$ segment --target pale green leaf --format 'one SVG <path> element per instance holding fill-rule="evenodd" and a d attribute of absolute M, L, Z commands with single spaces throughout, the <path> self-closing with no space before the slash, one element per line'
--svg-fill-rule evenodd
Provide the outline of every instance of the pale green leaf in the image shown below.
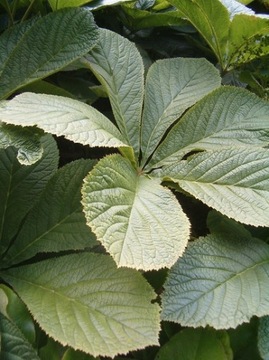
<path fill-rule="evenodd" d="M 62 360 L 100 360 L 100 358 L 98 356 L 97 358 L 83 352 L 69 348 L 64 354 L 62 358 Z"/>
<path fill-rule="evenodd" d="M 25 216 L 34 205 L 47 183 L 47 182 L 57 169 L 58 163 L 58 152 L 55 142 L 50 135 L 43 137 L 41 143 L 44 149 L 43 157 L 37 162 L 30 166 L 23 166 L 19 164 L 16 158 L 16 152 L 12 147 L 5 150 L 0 150 L 0 237 L 0 253 L 4 252 L 18 231 Z"/>
<path fill-rule="evenodd" d="M 140 273 L 131 269 L 117 269 L 115 264 L 111 257 L 99 254 L 81 253 L 43 261 L 35 264 L 14 268 L 6 271 L 1 274 L 3 278 L 13 286 L 43 330 L 56 340 L 63 344 L 96 356 L 100 355 L 113 357 L 119 353 L 125 353 L 151 345 L 158 345 L 159 319 L 159 307 L 157 303 L 151 304 L 156 296 L 153 290 Z"/>
<path fill-rule="evenodd" d="M 100 8 L 100 7 L 104 7 L 112 5 L 117 5 L 131 0 L 49 0 L 50 5 L 54 11 L 58 9 L 60 9 L 68 7 L 79 7 L 79 6 L 87 4 L 87 8 L 91 9 L 92 10 Z"/>
<path fill-rule="evenodd" d="M 269 226 L 269 150 L 265 149 L 249 150 L 226 149 L 213 152 L 205 152 L 194 156 L 185 161 L 179 162 L 177 166 L 168 168 L 167 171 L 167 177 L 178 184 L 184 190 L 211 207 L 225 215 L 243 223 L 258 226 Z"/>
<path fill-rule="evenodd" d="M 175 335 L 166 343 L 161 347 L 155 359 L 156 360 L 228 360 L 232 360 L 233 358 L 229 342 L 229 337 L 226 331 L 218 331 L 211 329 L 184 329 Z"/>
<path fill-rule="evenodd" d="M 180 121 L 171 130 L 166 138 L 153 155 L 150 165 L 152 167 L 158 167 L 163 165 L 172 164 L 179 160 L 188 153 L 194 150 L 215 150 L 234 147 L 241 151 L 241 148 L 254 148 L 267 146 L 269 142 L 269 103 L 263 100 L 246 90 L 233 87 L 221 87 L 210 94 L 203 99 L 185 114 Z"/>
<path fill-rule="evenodd" d="M 225 62 L 222 55 L 225 54 L 227 41 L 229 33 L 229 26 L 230 24 L 229 13 L 226 7 L 218 0 L 211 1 L 205 0 L 170 0 L 168 1 L 179 10 L 184 18 L 191 22 L 193 25 L 203 37 L 212 49 L 220 64 L 221 68 L 225 68 Z"/>
<path fill-rule="evenodd" d="M 118 126 L 126 142 L 133 147 L 137 156 L 139 155 L 139 142 L 141 117 L 143 97 L 144 77 L 143 75 L 144 71 L 142 58 L 139 52 L 133 43 L 119 35 L 103 28 L 100 32 L 99 42 L 84 59 L 83 63 L 90 68 L 107 91 L 111 104 L 114 116 Z"/>
<path fill-rule="evenodd" d="M 0 38 L 0 49 L 4 49 L 5 56 L 1 56 L 1 61 L 0 70 L 2 70 L 0 77 L 0 98 L 8 97 L 13 92 L 24 85 L 45 77 L 59 70 L 85 54 L 94 46 L 97 40 L 98 32 L 91 13 L 87 9 L 71 8 L 58 11 L 47 15 L 28 25 L 16 27 L 12 30 L 8 30 L 7 34 Z M 10 43 L 6 54 L 6 43 Z"/>
<path fill-rule="evenodd" d="M 23 360 L 40 360 L 35 349 L 31 345 L 26 339 L 21 332 L 17 326 L 10 320 L 0 313 L 0 358 L 7 360 L 14 360 L 18 359 Z"/>
<path fill-rule="evenodd" d="M 258 331 L 258 346 L 259 352 L 263 360 L 268 360 L 269 358 L 269 316 L 265 316 L 260 319 L 260 321 Z"/>
<path fill-rule="evenodd" d="M 40 139 L 43 134 L 44 133 L 35 129 L 25 127 L 25 128 L 17 126 L 5 124 L 0 122 L 0 148 L 6 149 L 10 146 L 14 146 L 18 150 L 17 155 L 17 159 L 21 164 L 26 165 L 30 165 L 34 163 L 39 160 L 42 156 L 43 152 L 43 148 L 41 146 Z"/>
<path fill-rule="evenodd" d="M 143 270 L 158 269 L 164 267 L 170 267 L 183 252 L 189 238 L 189 222 L 172 192 L 160 185 L 159 181 L 137 172 L 128 160 L 118 155 L 112 155 L 101 160 L 87 176 L 82 189 L 83 197 L 83 206 L 88 224 L 107 250 L 113 257 L 119 267 L 124 266 Z"/>
<path fill-rule="evenodd" d="M 85 217 L 82 211 L 80 187 L 81 188 L 83 179 L 92 168 L 94 162 L 90 160 L 79 160 L 69 164 L 62 168 L 51 178 L 41 196 L 36 204 L 28 214 L 17 236 L 15 241 L 6 254 L 4 261 L 9 265 L 26 260 L 41 252 L 55 252 L 88 248 L 96 245 L 95 237 L 86 224 Z M 20 203 L 20 197 L 16 200 Z"/>
<path fill-rule="evenodd" d="M 233 328 L 244 322 L 248 322 L 253 315 L 262 316 L 269 313 L 269 246 L 259 239 L 235 238 L 223 236 L 219 233 L 202 238 L 190 244 L 184 254 L 172 268 L 164 286 L 165 288 L 162 299 L 163 310 L 162 319 L 177 322 L 183 325 L 196 327 L 210 325 L 216 329 Z"/>
<path fill-rule="evenodd" d="M 113 147 L 126 146 L 123 141 L 120 133 L 108 118 L 94 108 L 86 104 L 73 99 L 50 95 L 28 93 L 24 93 L 17 96 L 10 101 L 6 102 L 5 106 L 0 108 L 0 119 L 9 124 L 27 126 L 37 126 L 47 132 L 59 136 L 63 135 L 71 141 L 85 145 L 96 146 Z"/>
<path fill-rule="evenodd" d="M 145 100 L 141 132 L 141 137 L 142 163 L 143 165 L 155 149 L 170 126 L 191 106 L 207 94 L 221 85 L 221 79 L 218 72 L 215 67 L 204 59 L 195 59 L 176 58 L 172 59 L 159 60 L 152 65 L 148 71 L 145 90 Z"/>

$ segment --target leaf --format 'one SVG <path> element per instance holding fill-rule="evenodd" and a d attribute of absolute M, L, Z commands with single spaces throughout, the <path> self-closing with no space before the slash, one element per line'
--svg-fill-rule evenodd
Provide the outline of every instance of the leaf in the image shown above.
<path fill-rule="evenodd" d="M 83 63 L 90 68 L 106 90 L 109 97 L 116 122 L 124 138 L 129 145 L 133 147 L 137 158 L 139 153 L 141 113 L 142 111 L 143 95 L 144 79 L 143 75 L 144 69 L 141 55 L 133 43 L 119 35 L 110 31 L 102 29 L 100 32 L 99 42 L 84 59 Z"/>
<path fill-rule="evenodd" d="M 87 8 L 91 9 L 89 10 L 97 9 L 101 7 L 106 7 L 110 5 L 115 5 L 131 0 L 97 0 L 99 1 L 91 0 L 49 0 L 49 3 L 53 10 L 54 11 L 58 9 L 60 9 L 68 7 L 79 7 L 79 6 L 87 4 Z"/>
<path fill-rule="evenodd" d="M 258 226 L 269 226 L 269 150 L 265 149 L 255 150 L 231 150 L 229 149 L 212 152 L 202 153 L 192 157 L 189 160 L 180 162 L 171 172 L 167 171 L 168 178 L 175 182 L 184 190 L 211 207 L 225 215 L 243 223 Z"/>
<path fill-rule="evenodd" d="M 1 359 L 10 360 L 16 359 L 27 360 L 31 359 L 32 360 L 40 360 L 37 353 L 28 341 L 24 337 L 20 330 L 16 326 L 16 325 L 3 315 L 0 312 L 0 338 L 1 342 L 0 355 Z"/>
<path fill-rule="evenodd" d="M 19 295 L 26 304 L 36 320 L 45 331 L 52 337 L 63 344 L 96 356 L 100 355 L 113 357 L 118 354 L 158 344 L 159 320 L 159 305 L 150 303 L 157 297 L 153 290 L 140 273 L 130 269 L 117 269 L 112 259 L 108 256 L 98 254 L 80 253 L 43 261 L 38 263 L 11 269 L 2 273 L 2 277 L 13 286 Z"/>
<path fill-rule="evenodd" d="M 232 351 L 229 344 L 229 335 L 224 331 L 216 331 L 212 329 L 184 329 L 175 335 L 165 344 L 160 349 L 155 359 L 156 360 L 206 360 L 232 360 L 233 358 Z"/>
<path fill-rule="evenodd" d="M 35 129 L 24 127 L 26 128 L 5 124 L 0 122 L 0 148 L 6 149 L 10 146 L 13 146 L 18 149 L 17 159 L 21 164 L 26 165 L 32 165 L 41 158 L 43 153 L 43 149 L 41 146 L 40 139 L 43 134 L 44 133 Z"/>
<path fill-rule="evenodd" d="M 173 127 L 163 142 L 155 152 L 150 163 L 150 167 L 158 167 L 165 165 L 173 164 L 188 153 L 194 150 L 215 150 L 234 147 L 241 151 L 242 148 L 252 148 L 263 147 L 269 144 L 269 104 L 255 95 L 246 90 L 233 87 L 221 87 L 205 97 L 184 115 L 180 121 Z"/>
<path fill-rule="evenodd" d="M 29 342 L 29 343 L 34 344 L 36 335 L 35 332 L 35 326 L 32 318 L 28 310 L 25 305 L 13 291 L 8 287 L 1 283 L 0 288 L 0 312 L 11 321 L 14 325 L 16 327 L 20 330 L 23 335 Z"/>
<path fill-rule="evenodd" d="M 5 262 L 9 265 L 27 260 L 38 253 L 45 252 L 55 252 L 88 248 L 96 245 L 95 237 L 86 224 L 85 218 L 82 210 L 80 189 L 82 184 L 83 179 L 92 168 L 94 162 L 90 160 L 78 160 L 67 165 L 60 169 L 50 180 L 36 204 L 31 210 L 25 220 L 17 236 L 15 241 L 5 256 Z"/>
<path fill-rule="evenodd" d="M 161 319 L 171 321 L 178 322 L 183 326 L 191 326 L 196 327 L 209 325 L 216 329 L 233 328 L 244 322 L 248 321 L 253 315 L 262 316 L 269 313 L 269 289 L 268 285 L 269 259 L 269 246 L 261 240 L 244 238 L 236 239 L 219 234 L 209 235 L 194 242 L 190 243 L 182 258 L 180 258 L 171 270 L 164 286 L 165 290 L 162 299 L 163 311 Z"/>
<path fill-rule="evenodd" d="M 191 106 L 210 92 L 221 85 L 221 80 L 218 71 L 208 62 L 204 59 L 193 59 L 176 58 L 172 59 L 159 60 L 152 65 L 149 70 L 147 76 L 145 92 L 145 100 L 141 132 L 142 165 L 143 165 L 153 152 L 169 127 Z"/>
<path fill-rule="evenodd" d="M 48 135 L 42 138 L 42 145 L 44 149 L 43 157 L 37 162 L 30 166 L 23 166 L 19 164 L 16 158 L 16 153 L 14 149 L 10 148 L 6 150 L 0 150 L 0 225 L 0 253 L 4 252 L 18 231 L 25 216 L 34 205 L 50 178 L 57 169 L 58 163 L 58 154 L 56 144 L 52 137 Z"/>
<path fill-rule="evenodd" d="M 85 54 L 94 46 L 97 40 L 98 33 L 91 13 L 85 9 L 71 8 L 61 10 L 57 12 L 51 13 L 35 21 L 28 22 L 27 25 L 19 25 L 12 30 L 10 30 L 0 38 L 0 49 L 4 49 L 4 55 L 0 57 L 1 62 L 0 69 L 2 72 L 0 76 L 0 98 L 6 98 L 16 90 L 25 85 L 48 76 L 64 67 Z M 8 42 L 8 51 L 5 50 Z"/>
<path fill-rule="evenodd" d="M 58 136 L 64 136 L 71 141 L 85 145 L 111 147 L 127 146 L 123 141 L 121 135 L 116 127 L 111 122 L 108 118 L 94 108 L 88 105 L 76 100 L 57 96 L 31 93 L 24 93 L 17 96 L 13 99 L 7 102 L 4 107 L 0 108 L 0 118 L 5 122 L 10 124 L 26 126 L 37 126 L 45 131 Z"/>
<path fill-rule="evenodd" d="M 85 179 L 82 191 L 83 196 L 82 201 L 87 222 L 106 249 L 112 256 L 119 267 L 125 266 L 137 269 L 149 270 L 170 267 L 183 252 L 189 238 L 189 222 L 172 192 L 160 186 L 159 180 L 150 178 L 142 174 L 138 174 L 129 161 L 119 155 L 112 155 L 101 160 L 94 168 Z"/>
<path fill-rule="evenodd" d="M 260 319 L 260 321 L 258 331 L 258 346 L 259 352 L 263 360 L 268 360 L 269 358 L 269 316 L 265 316 Z"/>

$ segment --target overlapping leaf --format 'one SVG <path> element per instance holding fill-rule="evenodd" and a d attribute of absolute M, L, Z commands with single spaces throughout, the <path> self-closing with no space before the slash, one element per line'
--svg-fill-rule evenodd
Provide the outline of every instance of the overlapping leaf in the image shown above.
<path fill-rule="evenodd" d="M 201 238 L 190 244 L 184 254 L 172 268 L 165 284 L 165 289 L 162 300 L 163 308 L 162 319 L 177 322 L 184 326 L 192 326 L 196 327 L 209 325 L 217 329 L 234 328 L 238 325 L 249 320 L 254 315 L 261 316 L 269 314 L 269 245 L 258 239 L 224 237 L 220 233 Z"/>
<path fill-rule="evenodd" d="M 123 138 L 119 131 L 108 118 L 91 106 L 75 100 L 58 96 L 29 93 L 24 93 L 14 98 L 4 106 L 0 108 L 0 119 L 10 124 L 28 126 L 37 126 L 45 131 L 59 136 L 63 135 L 68 139 L 81 144 L 93 146 L 115 147 L 126 146 Z"/>
<path fill-rule="evenodd" d="M 91 13 L 85 9 L 73 8 L 69 8 L 52 13 L 35 21 L 28 22 L 26 25 L 20 25 L 10 30 L 0 38 L 0 49 L 3 49 L 0 67 L 1 72 L 0 77 L 0 98 L 5 98 L 17 89 L 27 84 L 47 76 L 59 70 L 85 54 L 93 47 L 97 40 L 98 32 Z"/>
<path fill-rule="evenodd" d="M 57 169 L 58 163 L 58 154 L 55 142 L 49 134 L 43 138 L 42 143 L 44 150 L 42 158 L 37 162 L 30 166 L 21 166 L 16 159 L 16 152 L 12 147 L 5 150 L 0 150 L 0 196 L 1 200 L 0 205 L 0 252 L 5 251 L 11 241 L 16 234 L 20 226 L 23 219 L 37 200 L 47 183 L 47 182 Z"/>
<path fill-rule="evenodd" d="M 269 359 L 269 341 L 268 343 L 269 335 L 269 317 L 268 315 L 263 317 L 260 320 L 258 331 L 258 348 L 262 359 L 267 360 Z"/>
<path fill-rule="evenodd" d="M 173 127 L 165 139 L 153 155 L 148 167 L 158 167 L 163 165 L 172 164 L 179 160 L 187 153 L 197 149 L 208 150 L 215 150 L 234 147 L 241 151 L 242 148 L 256 148 L 268 145 L 269 141 L 269 104 L 253 94 L 243 89 L 232 87 L 221 87 L 204 98 L 184 115 L 178 124 Z"/>
<path fill-rule="evenodd" d="M 5 262 L 9 265 L 26 260 L 41 252 L 55 252 L 88 248 L 96 244 L 95 237 L 87 226 L 80 201 L 81 197 L 80 189 L 83 179 L 93 166 L 93 161 L 80 160 L 71 163 L 60 169 L 48 183 L 39 200 L 29 213 L 17 236 L 15 241 L 6 254 Z"/>
<path fill-rule="evenodd" d="M 96 356 L 98 355 L 114 357 L 117 353 L 122 353 L 158 344 L 159 320 L 159 305 L 152 303 L 156 296 L 153 290 L 139 272 L 129 269 L 117 269 L 115 264 L 111 257 L 98 254 L 82 253 L 57 258 L 26 266 L 14 268 L 1 273 L 2 277 L 14 287 L 16 291 L 28 307 L 35 319 L 48 334 L 58 341 Z"/>
<path fill-rule="evenodd" d="M 145 100 L 142 124 L 141 133 L 141 148 L 143 157 L 142 164 L 148 159 L 159 143 L 167 130 L 185 111 L 208 93 L 220 86 L 221 80 L 218 71 L 208 62 L 204 59 L 192 59 L 176 58 L 157 61 L 149 68 L 145 89 Z"/>
<path fill-rule="evenodd" d="M 118 266 L 127 266 L 132 268 L 148 270 L 171 266 L 183 252 L 189 238 L 189 222 L 172 192 L 160 185 L 159 181 L 142 174 L 138 174 L 129 161 L 118 155 L 113 155 L 100 160 L 99 162 L 86 178 L 82 189 L 83 197 L 83 204 L 87 222 L 95 234 L 115 260 Z"/>
<path fill-rule="evenodd" d="M 104 29 L 100 31 L 99 42 L 84 59 L 84 65 L 89 66 L 99 80 L 104 86 L 109 96 L 115 119 L 120 130 L 128 144 L 132 146 L 137 156 L 139 155 L 140 135 L 140 127 L 144 88 L 143 90 L 144 80 L 143 74 L 144 72 L 142 57 L 134 44 L 116 33 Z"/>
<path fill-rule="evenodd" d="M 180 162 L 177 166 L 170 166 L 171 172 L 167 168 L 166 173 L 168 178 L 178 183 L 180 187 L 208 205 L 225 215 L 245 224 L 250 224 L 256 226 L 269 226 L 269 150 L 265 149 L 255 150 L 255 152 L 248 150 L 227 149 L 212 152 L 202 153 L 192 157 L 188 160 Z"/>

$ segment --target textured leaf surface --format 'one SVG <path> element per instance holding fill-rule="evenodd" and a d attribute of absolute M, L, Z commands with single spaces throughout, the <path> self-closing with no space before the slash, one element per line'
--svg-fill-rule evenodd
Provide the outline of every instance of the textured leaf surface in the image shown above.
<path fill-rule="evenodd" d="M 44 148 L 43 158 L 31 166 L 23 166 L 19 164 L 16 158 L 16 152 L 12 147 L 5 150 L 0 150 L 0 237 L 0 252 L 5 250 L 17 232 L 23 219 L 31 208 L 35 203 L 46 185 L 47 182 L 57 169 L 58 163 L 58 153 L 55 141 L 53 140 L 51 136 L 47 135 L 42 140 L 42 145 Z"/>
<path fill-rule="evenodd" d="M 129 145 L 133 147 L 138 157 L 139 151 L 141 114 L 142 108 L 144 79 L 143 75 L 144 71 L 142 59 L 140 54 L 134 44 L 116 33 L 104 29 L 100 31 L 99 42 L 84 59 L 85 64 L 90 67 L 99 80 L 104 86 L 109 96 L 114 116 L 118 126 L 121 132 Z"/>
<path fill-rule="evenodd" d="M 228 87 L 222 87 L 207 96 L 191 109 L 182 118 L 171 130 L 164 141 L 159 147 L 154 154 L 150 164 L 153 167 L 169 164 L 173 164 L 189 152 L 199 149 L 208 150 L 216 150 L 230 147 L 241 148 L 254 148 L 266 146 L 269 142 L 269 104 L 253 94 L 243 89 Z"/>
<path fill-rule="evenodd" d="M 18 149 L 17 160 L 22 164 L 26 165 L 30 165 L 34 163 L 40 159 L 42 155 L 43 151 L 40 141 L 41 133 L 35 130 L 27 128 L 17 127 L 12 125 L 8 125 L 0 122 L 0 147 L 5 149 L 10 146 L 13 146 Z"/>
<path fill-rule="evenodd" d="M 204 59 L 192 59 L 176 58 L 170 59 L 160 60 L 154 63 L 148 71 L 145 92 L 145 100 L 141 134 L 141 146 L 143 158 L 142 163 L 144 163 L 154 150 L 169 127 L 191 106 L 211 91 L 220 86 L 221 81 L 218 70 Z"/>
<path fill-rule="evenodd" d="M 7 102 L 4 107 L 0 108 L 0 119 L 8 123 L 16 125 L 31 126 L 36 125 L 45 131 L 58 136 L 64 135 L 69 140 L 86 145 L 96 146 L 113 147 L 126 146 L 123 141 L 121 135 L 117 129 L 108 118 L 94 108 L 79 101 L 63 97 L 49 95 L 29 93 L 24 93 Z"/>
<path fill-rule="evenodd" d="M 269 150 L 263 149 L 253 151 L 249 150 L 229 150 L 202 153 L 190 158 L 190 160 L 180 162 L 172 171 L 169 178 L 178 183 L 180 187 L 219 212 L 240 222 L 256 226 L 269 226 Z"/>
<path fill-rule="evenodd" d="M 269 358 L 269 316 L 265 316 L 260 319 L 260 321 L 258 331 L 258 346 L 259 352 L 263 360 L 268 360 Z"/>
<path fill-rule="evenodd" d="M 0 312 L 0 342 L 1 346 L 0 351 L 0 359 L 11 360 L 17 359 L 26 360 L 40 360 L 37 353 L 31 345 L 26 339 L 16 325 L 2 314 Z"/>
<path fill-rule="evenodd" d="M 79 160 L 71 163 L 62 168 L 51 178 L 37 203 L 29 213 L 17 236 L 15 241 L 6 254 L 7 259 L 5 260 L 9 265 L 26 260 L 41 252 L 56 252 L 68 250 L 75 250 L 89 248 L 96 245 L 95 237 L 86 224 L 85 217 L 82 211 L 81 198 L 81 193 L 80 191 L 83 179 L 92 168 L 94 161 Z"/>
<path fill-rule="evenodd" d="M 2 62 L 0 69 L 2 72 L 0 76 L 0 98 L 5 98 L 17 89 L 24 85 L 45 77 L 59 70 L 85 54 L 93 47 L 97 40 L 98 33 L 91 13 L 85 9 L 74 8 L 72 9 L 64 9 L 50 14 L 36 21 L 23 26 L 19 25 L 0 38 L 0 49 L 4 49 L 4 54 L 0 58 Z M 6 46 L 8 42 L 8 50 L 6 53 Z"/>
<path fill-rule="evenodd" d="M 158 269 L 164 267 L 170 267 L 183 252 L 189 238 L 189 222 L 172 192 L 160 185 L 159 181 L 137 173 L 128 160 L 118 155 L 112 155 L 101 160 L 86 178 L 82 190 L 83 196 L 82 200 L 87 222 L 95 234 L 115 260 L 118 266 L 125 266 L 143 270 Z"/>
<path fill-rule="evenodd" d="M 67 344 L 77 349 L 82 350 L 95 356 L 100 355 L 113 357 L 117 354 L 158 344 L 159 320 L 159 305 L 150 303 L 156 296 L 153 290 L 139 272 L 129 269 L 117 269 L 113 260 L 108 256 L 86 253 L 81 253 L 62 257 L 8 270 L 1 275 L 13 286 L 42 328 L 51 336 L 63 344 Z"/>
<path fill-rule="evenodd" d="M 162 319 L 177 322 L 184 326 L 192 326 L 196 327 L 209 325 L 217 329 L 235 327 L 240 324 L 248 321 L 253 315 L 262 316 L 269 313 L 269 246 L 261 240 L 241 238 L 234 239 L 230 236 L 226 237 L 216 233 L 200 239 L 190 244 L 184 254 L 172 268 L 165 284 L 165 289 L 162 300 L 163 308 Z"/>
<path fill-rule="evenodd" d="M 233 358 L 231 349 L 229 343 L 229 335 L 224 331 L 216 331 L 212 329 L 184 329 L 172 337 L 159 351 L 155 359 L 156 360 L 217 360 L 232 360 Z"/>

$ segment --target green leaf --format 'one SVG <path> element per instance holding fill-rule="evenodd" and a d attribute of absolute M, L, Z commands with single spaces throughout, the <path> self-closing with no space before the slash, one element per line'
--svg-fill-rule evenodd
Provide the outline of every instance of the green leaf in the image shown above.
<path fill-rule="evenodd" d="M 9 265 L 26 260 L 41 252 L 56 252 L 68 250 L 75 250 L 89 248 L 96 245 L 95 237 L 86 224 L 85 217 L 82 211 L 80 187 L 81 188 L 83 179 L 92 168 L 94 162 L 89 160 L 79 160 L 69 164 L 62 168 L 51 178 L 37 203 L 29 213 L 22 226 L 13 244 L 6 254 L 5 262 Z"/>
<path fill-rule="evenodd" d="M 3 49 L 3 54 L 0 59 L 1 62 L 0 67 L 1 72 L 0 79 L 0 98 L 6 98 L 13 92 L 23 86 L 30 83 L 43 78 L 59 70 L 85 54 L 94 46 L 97 40 L 98 33 L 91 13 L 85 9 L 76 9 L 64 9 L 57 12 L 51 13 L 35 21 L 27 22 L 27 25 L 18 25 L 10 30 L 0 38 L 0 49 Z"/>
<path fill-rule="evenodd" d="M 215 150 L 233 147 L 242 150 L 239 148 L 254 148 L 266 146 L 269 142 L 269 103 L 263 100 L 246 90 L 233 87 L 221 87 L 204 98 L 184 115 L 180 121 L 173 127 L 163 142 L 155 152 L 150 163 L 151 168 L 174 163 L 188 153 L 194 150 Z"/>
<path fill-rule="evenodd" d="M 194 242 L 190 243 L 182 258 L 180 258 L 171 270 L 164 286 L 165 290 L 162 299 L 163 308 L 162 319 L 177 322 L 183 325 L 196 327 L 210 325 L 216 329 L 233 328 L 244 322 L 248 321 L 253 315 L 262 316 L 269 313 L 269 246 L 259 239 L 235 238 L 219 234 L 209 235 Z"/>
<path fill-rule="evenodd" d="M 155 359 L 156 360 L 229 360 L 233 359 L 232 351 L 229 344 L 229 335 L 224 331 L 218 331 L 211 329 L 184 329 L 172 337 L 165 345 L 161 347 Z"/>
<path fill-rule="evenodd" d="M 184 190 L 211 207 L 225 215 L 243 223 L 258 226 L 269 226 L 269 149 L 246 150 L 228 149 L 211 152 L 205 152 L 191 157 L 186 161 L 179 162 L 177 167 L 172 166 L 166 170 L 167 177 L 178 184 Z"/>
<path fill-rule="evenodd" d="M 7 360 L 19 359 L 24 360 L 40 360 L 37 353 L 31 345 L 26 339 L 22 333 L 16 325 L 2 314 L 0 312 L 0 342 L 1 346 L 0 351 L 0 358 Z"/>
<path fill-rule="evenodd" d="M 269 316 L 265 316 L 260 319 L 260 321 L 258 331 L 258 346 L 259 352 L 263 360 L 268 360 L 269 358 Z"/>
<path fill-rule="evenodd" d="M 143 75 L 144 71 L 142 58 L 139 52 L 133 43 L 119 35 L 113 32 L 104 29 L 100 31 L 99 42 L 84 59 L 83 63 L 90 68 L 107 91 L 111 104 L 114 116 L 118 126 L 126 142 L 133 147 L 137 158 L 139 153 L 141 113 L 142 111 L 143 95 L 144 79 Z"/>
<path fill-rule="evenodd" d="M 85 353 L 80 351 L 76 351 L 70 348 L 64 354 L 62 358 L 62 360 L 100 360 L 99 356 L 98 358 L 97 358 Z"/>
<path fill-rule="evenodd" d="M 19 164 L 16 158 L 16 152 L 12 147 L 5 150 L 0 150 L 0 211 L 0 253 L 4 252 L 18 231 L 25 216 L 34 205 L 47 183 L 47 182 L 57 169 L 58 163 L 58 153 L 56 144 L 52 137 L 48 135 L 42 138 L 42 145 L 44 149 L 43 157 L 37 162 L 30 166 L 23 166 Z"/>
<path fill-rule="evenodd" d="M 31 93 L 24 93 L 8 101 L 0 110 L 0 118 L 5 122 L 16 125 L 31 126 L 37 126 L 45 131 L 58 136 L 64 136 L 71 141 L 85 145 L 109 147 L 115 147 L 126 146 L 119 131 L 108 118 L 94 108 L 76 100 L 57 96 Z"/>
<path fill-rule="evenodd" d="M 152 65 L 149 70 L 147 76 L 145 92 L 145 100 L 141 132 L 142 165 L 143 165 L 155 149 L 169 127 L 191 106 L 210 92 L 221 85 L 221 79 L 217 70 L 208 62 L 204 59 L 193 59 L 176 58 L 172 59 L 159 60 Z"/>
<path fill-rule="evenodd" d="M 56 340 L 63 344 L 96 356 L 100 355 L 113 357 L 117 354 L 158 344 L 159 320 L 159 305 L 152 303 L 156 296 L 153 290 L 139 272 L 129 269 L 117 269 L 111 257 L 99 254 L 81 253 L 43 261 L 35 264 L 14 268 L 2 273 L 2 277 L 13 286 L 18 294 L 26 304 L 36 320 L 47 333 Z"/>
<path fill-rule="evenodd" d="M 101 160 L 87 176 L 82 189 L 83 198 L 82 202 L 88 224 L 109 253 L 113 256 L 118 266 L 125 266 L 138 269 L 150 270 L 165 267 L 170 267 L 183 252 L 189 238 L 189 222 L 172 192 L 159 184 L 159 180 L 151 178 L 142 174 L 138 174 L 129 161 L 119 155 L 112 155 Z"/>
<path fill-rule="evenodd" d="M 41 146 L 40 139 L 44 132 L 38 131 L 40 130 L 24 127 L 26 128 L 5 124 L 0 122 L 0 148 L 6 149 L 10 146 L 13 146 L 18 149 L 17 159 L 21 164 L 26 165 L 32 165 L 42 157 L 43 151 Z"/>

